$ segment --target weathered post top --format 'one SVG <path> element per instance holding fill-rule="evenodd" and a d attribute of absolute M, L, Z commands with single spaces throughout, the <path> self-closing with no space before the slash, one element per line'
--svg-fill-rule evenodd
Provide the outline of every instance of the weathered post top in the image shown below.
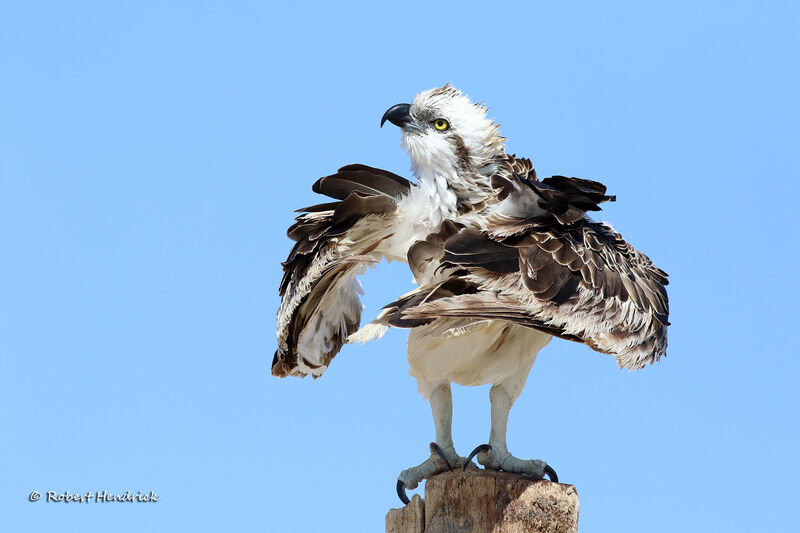
<path fill-rule="evenodd" d="M 465 472 L 457 471 L 445 472 L 427 480 L 425 488 L 425 501 L 416 494 L 407 506 L 401 509 L 391 509 L 386 516 L 386 533 L 577 533 L 579 503 L 575 486 L 556 483 L 545 480 L 534 480 L 520 475 L 488 470 L 471 470 Z"/>

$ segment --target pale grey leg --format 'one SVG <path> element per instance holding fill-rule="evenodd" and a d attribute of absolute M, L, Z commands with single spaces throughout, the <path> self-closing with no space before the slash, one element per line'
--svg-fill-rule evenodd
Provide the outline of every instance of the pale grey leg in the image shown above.
<path fill-rule="evenodd" d="M 491 412 L 491 425 L 489 445 L 478 446 L 469 457 L 477 456 L 478 462 L 489 469 L 523 474 L 542 479 L 546 473 L 552 481 L 558 481 L 554 470 L 542 460 L 522 460 L 511 455 L 507 448 L 506 437 L 509 413 L 514 401 L 509 393 L 502 384 L 496 384 L 490 390 Z"/>
<path fill-rule="evenodd" d="M 431 409 L 434 421 L 436 436 L 436 442 L 431 444 L 431 457 L 419 465 L 405 470 L 398 477 L 398 494 L 404 503 L 409 503 L 404 491 L 405 488 L 412 489 L 416 488 L 419 482 L 438 473 L 463 466 L 466 462 L 466 458 L 459 456 L 454 449 L 451 430 L 452 422 L 452 399 L 450 383 L 437 386 L 433 391 L 430 398 Z"/>

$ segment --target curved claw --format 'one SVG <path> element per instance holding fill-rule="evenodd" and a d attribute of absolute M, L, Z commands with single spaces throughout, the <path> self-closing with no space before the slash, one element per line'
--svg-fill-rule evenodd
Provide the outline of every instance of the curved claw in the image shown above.
<path fill-rule="evenodd" d="M 468 456 L 462 471 L 465 471 L 472 460 L 478 453 L 491 451 L 492 447 L 488 444 L 483 444 L 476 447 Z"/>
<path fill-rule="evenodd" d="M 558 483 L 558 477 L 555 471 L 551 466 L 547 465 L 544 470 L 545 474 L 549 477 L 551 482 Z"/>
<path fill-rule="evenodd" d="M 398 479 L 396 488 L 398 496 L 405 506 L 411 502 L 405 492 L 405 483 Z"/>
<path fill-rule="evenodd" d="M 449 470 L 453 470 L 453 468 L 449 462 L 443 451 L 435 442 L 430 442 L 430 449 L 432 453 L 436 453 L 445 463 Z"/>

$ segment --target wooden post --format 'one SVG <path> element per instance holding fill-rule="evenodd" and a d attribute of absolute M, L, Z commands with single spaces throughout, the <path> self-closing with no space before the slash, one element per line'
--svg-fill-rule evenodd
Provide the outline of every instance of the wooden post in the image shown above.
<path fill-rule="evenodd" d="M 577 533 L 579 503 L 575 486 L 555 483 L 545 480 L 534 481 L 519 475 L 487 470 L 471 470 L 466 472 L 456 471 L 442 473 L 426 481 L 424 502 L 417 494 L 413 497 L 411 503 L 403 508 L 390 510 L 386 517 L 386 533 Z"/>

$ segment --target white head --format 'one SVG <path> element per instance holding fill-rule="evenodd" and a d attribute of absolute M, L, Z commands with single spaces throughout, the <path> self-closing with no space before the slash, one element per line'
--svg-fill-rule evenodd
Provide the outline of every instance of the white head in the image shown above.
<path fill-rule="evenodd" d="M 442 87 L 421 92 L 414 99 L 412 104 L 398 104 L 387 110 L 382 119 L 381 125 L 388 120 L 402 129 L 403 146 L 408 150 L 415 175 L 421 179 L 439 179 L 443 178 L 458 189 L 477 181 L 482 181 L 495 170 L 498 158 L 504 156 L 503 138 L 494 122 L 486 116 L 487 110 L 483 105 L 473 103 L 460 91 L 448 83 Z"/>

